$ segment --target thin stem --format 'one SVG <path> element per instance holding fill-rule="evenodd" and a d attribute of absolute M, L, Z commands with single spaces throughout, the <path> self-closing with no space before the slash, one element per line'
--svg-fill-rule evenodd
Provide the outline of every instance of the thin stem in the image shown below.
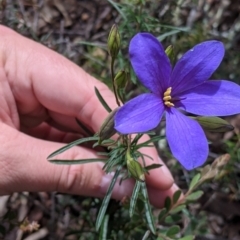
<path fill-rule="evenodd" d="M 116 88 L 114 82 L 114 59 L 112 59 L 111 62 L 111 74 L 113 89 L 114 93 L 116 102 L 119 107 L 120 105 L 120 103 L 118 99 Z"/>

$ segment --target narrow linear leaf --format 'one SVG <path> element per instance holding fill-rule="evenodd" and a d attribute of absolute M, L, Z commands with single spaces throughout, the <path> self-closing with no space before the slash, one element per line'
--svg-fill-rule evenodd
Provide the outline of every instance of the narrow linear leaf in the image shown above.
<path fill-rule="evenodd" d="M 200 190 L 197 191 L 192 193 L 185 198 L 187 201 L 195 201 L 199 199 L 203 194 L 204 192 Z"/>
<path fill-rule="evenodd" d="M 110 154 L 107 152 L 97 152 L 97 155 L 102 156 L 108 156 Z"/>
<path fill-rule="evenodd" d="M 105 215 L 103 222 L 100 229 L 99 240 L 107 240 L 108 225 L 109 219 L 109 215 Z"/>
<path fill-rule="evenodd" d="M 93 132 L 79 120 L 76 118 L 75 118 L 77 123 L 80 127 L 80 128 L 84 130 L 88 136 L 93 136 L 94 134 L 94 132 Z"/>
<path fill-rule="evenodd" d="M 112 110 L 108 105 L 102 96 L 99 91 L 96 87 L 94 87 L 96 96 L 98 97 L 98 99 L 106 110 L 107 111 L 110 113 Z"/>
<path fill-rule="evenodd" d="M 158 37 L 159 42 L 160 41 L 162 41 L 167 37 L 173 35 L 174 35 L 180 32 L 180 30 L 172 30 L 170 31 L 165 33 Z"/>
<path fill-rule="evenodd" d="M 144 170 L 149 171 L 153 169 L 158 168 L 164 165 L 161 164 L 153 164 L 146 166 L 144 169 Z"/>
<path fill-rule="evenodd" d="M 154 137 L 153 137 L 150 139 L 144 142 L 137 145 L 136 148 L 137 149 L 148 146 L 149 143 L 152 143 L 160 140 L 164 137 L 162 136 L 156 136 Z M 152 148 L 152 145 L 151 146 Z"/>
<path fill-rule="evenodd" d="M 177 203 L 177 202 L 179 199 L 182 193 L 181 190 L 179 190 L 175 192 L 173 196 L 173 204 Z"/>
<path fill-rule="evenodd" d="M 150 156 L 146 154 L 144 154 L 139 151 L 138 151 L 134 154 L 137 154 L 135 156 L 136 160 L 138 157 L 142 157 L 141 158 L 143 162 L 145 167 L 146 167 L 146 164 L 144 158 L 147 158 L 153 161 L 153 158 Z"/>
<path fill-rule="evenodd" d="M 143 135 L 144 134 L 137 134 L 133 140 L 131 144 L 134 145 L 136 145 L 139 140 Z"/>
<path fill-rule="evenodd" d="M 180 232 L 180 227 L 177 225 L 173 225 L 175 226 L 170 227 L 167 232 L 166 235 L 166 236 L 171 237 L 173 237 Z"/>
<path fill-rule="evenodd" d="M 119 13 L 126 22 L 127 20 L 127 18 L 122 10 L 119 8 L 117 3 L 111 0 L 108 0 L 109 3 L 112 4 L 112 5 Z"/>
<path fill-rule="evenodd" d="M 156 234 L 156 231 L 153 218 L 152 211 L 149 201 L 148 195 L 146 187 L 146 183 L 144 182 L 140 182 L 141 186 L 141 190 L 144 200 L 144 205 L 146 217 L 147 223 L 149 228 L 153 234 Z"/>
<path fill-rule="evenodd" d="M 93 159 L 83 159 L 73 160 L 69 160 L 55 159 L 49 160 L 49 162 L 60 165 L 72 165 L 83 164 L 87 163 L 100 162 L 104 162 L 108 160 L 106 159 L 95 158 Z"/>
<path fill-rule="evenodd" d="M 102 141 L 100 142 L 101 143 L 97 142 L 94 144 L 93 144 L 92 148 L 94 148 L 98 146 L 101 146 L 106 147 L 115 145 L 116 142 L 118 142 L 111 139 L 107 139 Z M 99 134 L 98 137 L 100 138 Z"/>
<path fill-rule="evenodd" d="M 103 171 L 104 169 L 106 173 L 108 173 L 112 171 L 111 169 L 115 166 L 119 164 L 121 162 L 123 162 L 125 157 L 123 153 L 118 154 L 117 152 L 116 154 L 115 154 L 111 156 L 103 167 Z"/>
<path fill-rule="evenodd" d="M 76 41 L 75 44 L 83 45 L 96 47 L 101 48 L 105 50 L 107 50 L 106 45 L 102 43 L 98 42 L 94 42 L 82 41 Z"/>
<path fill-rule="evenodd" d="M 151 232 L 148 230 L 147 230 L 144 235 L 142 239 L 143 240 L 147 240 Z"/>
<path fill-rule="evenodd" d="M 136 181 L 133 191 L 130 203 L 129 214 L 131 219 L 132 218 L 135 210 L 136 204 L 138 198 L 139 192 L 141 186 L 141 182 L 140 181 Z"/>
<path fill-rule="evenodd" d="M 166 197 L 165 201 L 164 206 L 167 210 L 168 212 L 170 210 L 171 204 L 171 198 L 170 197 Z"/>
<path fill-rule="evenodd" d="M 96 224 L 96 230 L 98 231 L 101 225 L 103 220 L 109 203 L 114 186 L 116 183 L 118 177 L 121 171 L 122 166 L 119 166 L 116 171 L 109 186 L 106 194 L 104 198 L 100 209 L 97 217 Z"/>
<path fill-rule="evenodd" d="M 192 180 L 189 187 L 189 190 L 191 190 L 196 186 L 199 181 L 201 177 L 201 174 L 199 173 L 195 175 Z"/>
<path fill-rule="evenodd" d="M 71 148 L 77 145 L 87 142 L 94 141 L 98 141 L 99 137 L 87 137 L 89 138 L 85 138 L 79 139 L 70 143 L 63 147 L 57 150 L 48 156 L 47 159 L 51 158 Z"/>

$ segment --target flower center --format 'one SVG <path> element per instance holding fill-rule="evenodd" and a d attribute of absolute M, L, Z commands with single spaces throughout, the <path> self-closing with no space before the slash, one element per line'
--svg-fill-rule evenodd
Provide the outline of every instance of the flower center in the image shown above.
<path fill-rule="evenodd" d="M 171 96 L 172 87 L 171 87 L 167 88 L 167 89 L 164 93 L 164 97 L 163 98 L 164 104 L 168 107 L 173 107 L 174 105 L 171 101 L 172 97 Z"/>

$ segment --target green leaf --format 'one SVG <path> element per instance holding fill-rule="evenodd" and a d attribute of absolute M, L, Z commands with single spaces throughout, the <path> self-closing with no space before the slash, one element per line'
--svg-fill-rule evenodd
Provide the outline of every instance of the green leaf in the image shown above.
<path fill-rule="evenodd" d="M 100 209 L 97 217 L 96 224 L 96 230 L 98 231 L 101 225 L 103 220 L 109 203 L 114 186 L 116 183 L 118 177 L 121 171 L 122 167 L 123 166 L 119 166 L 116 171 L 113 177 L 106 194 L 104 198 Z"/>
<path fill-rule="evenodd" d="M 149 228 L 153 234 L 156 234 L 156 231 L 153 218 L 152 211 L 149 201 L 148 195 L 146 187 L 146 183 L 144 182 L 140 182 L 141 186 L 141 191 L 143 196 L 144 202 L 145 211 L 147 223 Z"/>
<path fill-rule="evenodd" d="M 77 145 L 87 142 L 94 141 L 98 141 L 99 139 L 99 137 L 97 137 L 93 136 L 95 137 L 82 138 L 72 142 L 61 148 L 57 150 L 48 156 L 47 159 L 51 158 L 71 148 Z"/>
<path fill-rule="evenodd" d="M 137 144 L 137 143 L 139 140 L 143 135 L 144 134 L 137 134 L 131 143 L 132 146 Z"/>
<path fill-rule="evenodd" d="M 81 121 L 76 118 L 75 119 L 77 123 L 80 127 L 81 129 L 85 131 L 88 136 L 93 136 L 94 135 L 94 131 L 93 133 L 89 128 L 88 130 L 88 127 L 84 125 Z"/>
<path fill-rule="evenodd" d="M 171 224 L 175 224 L 181 220 L 183 218 L 179 215 L 170 215 L 172 216 L 167 216 L 165 219 L 165 223 Z"/>
<path fill-rule="evenodd" d="M 180 232 L 180 227 L 177 225 L 175 225 L 171 227 L 167 230 L 166 236 L 171 237 L 173 237 Z"/>
<path fill-rule="evenodd" d="M 180 205 L 175 208 L 171 209 L 170 213 L 173 214 L 175 214 L 181 211 L 185 208 L 186 208 L 186 205 L 182 204 L 184 205 Z"/>
<path fill-rule="evenodd" d="M 171 198 L 170 197 L 166 197 L 165 201 L 164 206 L 167 210 L 168 212 L 170 210 L 171 204 Z"/>
<path fill-rule="evenodd" d="M 119 6 L 121 4 L 118 4 L 115 2 L 111 0 L 108 0 L 109 3 L 112 4 L 112 5 L 119 13 L 126 22 L 128 20 L 124 13 Z"/>
<path fill-rule="evenodd" d="M 160 212 L 158 216 L 158 221 L 161 222 L 162 218 L 166 215 L 167 211 L 166 207 L 165 209 L 164 207 Z"/>
<path fill-rule="evenodd" d="M 98 99 L 106 110 L 107 111 L 110 113 L 112 110 L 108 105 L 102 96 L 99 91 L 96 87 L 94 87 L 96 96 L 98 97 Z"/>
<path fill-rule="evenodd" d="M 135 149 L 138 149 L 144 147 L 152 147 L 155 145 L 149 145 L 147 144 L 152 143 L 160 140 L 163 139 L 163 136 L 156 136 L 154 137 L 153 137 L 146 141 L 137 145 Z"/>
<path fill-rule="evenodd" d="M 143 169 L 146 170 L 147 172 L 153 169 L 158 168 L 164 165 L 160 164 L 152 164 L 147 166 Z"/>
<path fill-rule="evenodd" d="M 148 230 L 147 230 L 144 235 L 142 239 L 143 240 L 147 240 L 151 232 Z"/>
<path fill-rule="evenodd" d="M 188 235 L 188 236 L 183 237 L 178 240 L 194 240 L 195 238 L 196 237 L 192 235 Z"/>
<path fill-rule="evenodd" d="M 135 186 L 133 190 L 132 196 L 130 202 L 129 212 L 130 218 L 132 218 L 135 210 L 136 204 L 138 197 L 139 192 L 141 185 L 142 184 L 138 181 L 136 181 Z"/>
<path fill-rule="evenodd" d="M 195 175 L 192 180 L 189 187 L 189 190 L 192 190 L 198 183 L 201 177 L 201 174 L 199 173 Z"/>
<path fill-rule="evenodd" d="M 93 159 L 82 159 L 74 160 L 70 160 L 54 159 L 48 161 L 55 164 L 64 165 L 72 165 L 83 164 L 87 163 L 100 162 L 105 162 L 108 160 L 106 159 L 95 158 Z"/>
<path fill-rule="evenodd" d="M 103 222 L 101 226 L 99 235 L 99 239 L 103 240 L 107 240 L 108 225 L 109 219 L 109 215 L 105 215 Z"/>
<path fill-rule="evenodd" d="M 192 193 L 185 198 L 187 201 L 195 201 L 199 199 L 203 194 L 204 192 L 200 190 L 197 191 Z"/>
<path fill-rule="evenodd" d="M 179 199 L 182 193 L 181 190 L 179 190 L 175 192 L 173 196 L 173 204 L 177 203 L 177 202 Z"/>

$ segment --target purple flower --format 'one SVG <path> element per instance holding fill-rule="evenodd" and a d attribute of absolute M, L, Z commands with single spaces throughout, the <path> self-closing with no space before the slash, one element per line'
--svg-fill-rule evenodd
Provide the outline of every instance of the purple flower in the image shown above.
<path fill-rule="evenodd" d="M 164 113 L 166 118 L 166 135 L 172 153 L 185 168 L 189 170 L 200 166 L 206 161 L 208 154 L 208 143 L 204 133 L 198 122 L 182 114 L 178 109 L 180 109 L 193 114 L 207 116 L 225 116 L 240 113 L 240 87 L 236 84 L 232 82 L 224 80 L 216 80 L 212 81 L 208 80 L 213 73 L 222 61 L 224 54 L 224 47 L 222 43 L 218 41 L 208 41 L 200 43 L 183 55 L 172 70 L 170 62 L 162 46 L 156 38 L 148 33 L 139 33 L 131 39 L 129 50 L 131 63 L 138 78 L 145 87 L 150 90 L 150 93 L 144 93 L 129 101 L 125 105 L 120 108 L 115 117 L 115 129 L 122 134 L 141 133 L 146 132 L 155 128 L 159 124 Z"/>

